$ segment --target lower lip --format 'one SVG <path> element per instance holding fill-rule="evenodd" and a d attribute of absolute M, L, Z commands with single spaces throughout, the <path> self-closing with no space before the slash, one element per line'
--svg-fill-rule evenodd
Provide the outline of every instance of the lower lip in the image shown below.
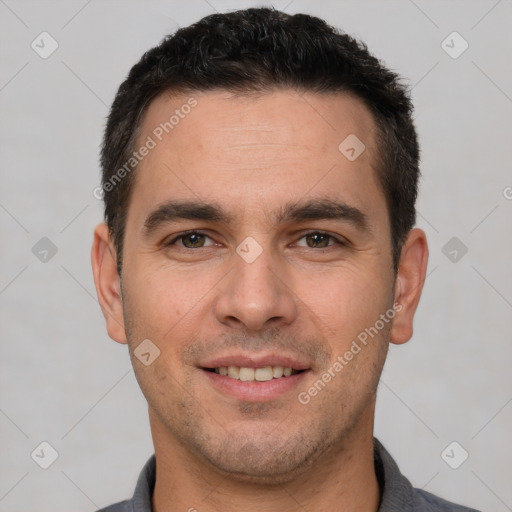
<path fill-rule="evenodd" d="M 297 387 L 302 382 L 309 370 L 306 370 L 288 377 L 284 377 L 261 382 L 257 381 L 252 381 L 248 382 L 235 379 L 205 370 L 203 372 L 217 390 L 219 390 L 222 394 L 231 396 L 241 401 L 258 402 L 262 402 L 275 399 Z"/>

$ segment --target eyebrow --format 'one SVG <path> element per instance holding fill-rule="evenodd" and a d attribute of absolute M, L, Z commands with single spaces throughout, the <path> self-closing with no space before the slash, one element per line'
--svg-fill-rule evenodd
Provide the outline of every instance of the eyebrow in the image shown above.
<path fill-rule="evenodd" d="M 343 202 L 326 198 L 321 199 L 303 200 L 296 202 L 290 202 L 268 216 L 269 220 L 276 225 L 288 222 L 295 222 L 332 219 L 345 221 L 353 225 L 360 230 L 366 232 L 371 233 L 370 225 L 367 215 L 357 207 L 351 206 Z M 227 224 L 234 221 L 235 216 L 226 212 L 220 205 L 191 200 L 170 200 L 160 205 L 146 217 L 143 229 L 143 236 L 150 237 L 160 226 L 180 220 L 197 220 L 223 223 Z"/>
<path fill-rule="evenodd" d="M 324 220 L 332 219 L 345 221 L 352 224 L 362 231 L 370 232 L 370 225 L 368 217 L 365 213 L 355 206 L 351 206 L 341 201 L 324 198 L 295 202 L 291 202 L 284 206 L 274 218 L 275 222 L 280 223 L 293 221 Z"/>

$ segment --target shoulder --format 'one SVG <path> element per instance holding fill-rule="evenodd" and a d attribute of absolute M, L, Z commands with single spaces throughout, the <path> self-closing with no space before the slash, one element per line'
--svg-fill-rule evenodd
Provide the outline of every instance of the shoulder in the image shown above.
<path fill-rule="evenodd" d="M 152 455 L 146 463 L 138 478 L 135 490 L 133 497 L 129 500 L 122 501 L 108 506 L 97 511 L 98 512 L 151 512 L 152 510 L 151 500 L 156 478 L 156 460 L 155 455 Z"/>
<path fill-rule="evenodd" d="M 450 502 L 428 492 L 423 490 L 414 488 L 412 498 L 413 503 L 411 509 L 423 512 L 478 512 L 477 510 Z"/>
<path fill-rule="evenodd" d="M 382 491 L 381 505 L 378 512 L 394 512 L 398 510 L 405 512 L 479 512 L 464 506 L 455 504 L 421 489 L 414 488 L 409 481 L 400 471 L 396 463 L 381 443 L 376 439 L 374 439 L 374 458 L 376 474 Z"/>

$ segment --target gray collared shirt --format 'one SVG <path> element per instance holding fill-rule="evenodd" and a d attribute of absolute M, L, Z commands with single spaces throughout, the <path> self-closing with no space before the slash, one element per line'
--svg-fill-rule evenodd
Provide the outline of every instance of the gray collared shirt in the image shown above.
<path fill-rule="evenodd" d="M 381 491 L 381 500 L 378 512 L 479 512 L 475 510 L 449 502 L 423 490 L 413 488 L 410 482 L 401 473 L 396 463 L 378 440 L 374 438 L 374 452 L 375 468 Z M 154 454 L 147 462 L 140 475 L 132 499 L 115 504 L 103 509 L 97 512 L 152 512 L 151 500 L 156 478 L 156 462 Z"/>

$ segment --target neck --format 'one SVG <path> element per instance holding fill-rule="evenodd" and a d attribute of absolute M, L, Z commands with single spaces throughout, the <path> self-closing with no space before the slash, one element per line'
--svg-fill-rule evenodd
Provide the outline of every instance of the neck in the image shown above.
<path fill-rule="evenodd" d="M 356 427 L 326 453 L 310 464 L 306 470 L 283 483 L 263 483 L 242 481 L 230 475 L 223 474 L 203 460 L 191 455 L 177 440 L 170 440 L 169 435 L 150 413 L 157 465 L 157 475 L 153 497 L 153 508 L 155 512 L 193 511 L 202 512 L 232 512 L 242 510 L 249 512 L 280 512 L 284 510 L 292 512 L 335 510 L 366 512 L 376 512 L 379 506 L 380 492 L 374 466 L 373 443 L 373 406 L 362 417 L 360 425 Z M 361 425 L 370 426 L 363 430 Z"/>

